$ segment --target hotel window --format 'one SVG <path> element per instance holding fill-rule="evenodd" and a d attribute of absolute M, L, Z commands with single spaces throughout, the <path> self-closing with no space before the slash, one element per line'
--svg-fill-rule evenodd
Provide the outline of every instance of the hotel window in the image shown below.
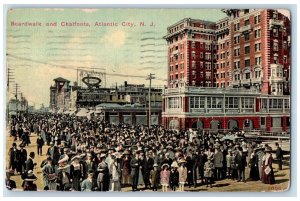
<path fill-rule="evenodd" d="M 250 72 L 246 72 L 245 75 L 245 79 L 250 79 L 251 77 L 251 76 Z"/>
<path fill-rule="evenodd" d="M 261 57 L 256 57 L 255 60 L 255 65 L 261 65 Z"/>
<path fill-rule="evenodd" d="M 196 68 L 196 64 L 195 61 L 192 61 L 192 68 Z"/>
<path fill-rule="evenodd" d="M 257 38 L 261 37 L 261 29 L 256 29 L 258 30 L 255 30 L 254 34 L 255 32 L 255 38 Z"/>
<path fill-rule="evenodd" d="M 242 108 L 250 108 L 250 109 L 254 107 L 254 99 L 252 98 L 246 97 L 242 97 L 241 100 L 242 104 Z"/>
<path fill-rule="evenodd" d="M 248 19 L 244 21 L 244 26 L 246 26 L 250 24 L 250 23 L 249 19 Z"/>
<path fill-rule="evenodd" d="M 234 69 L 239 69 L 240 67 L 240 61 L 236 61 L 235 63 L 234 61 Z"/>
<path fill-rule="evenodd" d="M 178 71 L 178 65 L 175 65 L 175 70 Z"/>
<path fill-rule="evenodd" d="M 254 22 L 256 24 L 260 23 L 260 15 L 256 16 L 255 15 Z"/>
<path fill-rule="evenodd" d="M 191 57 L 192 55 L 192 59 L 195 59 L 195 52 L 192 52 Z"/>
<path fill-rule="evenodd" d="M 209 51 L 211 50 L 211 45 L 207 44 L 206 43 L 205 48 L 208 52 Z"/>
<path fill-rule="evenodd" d="M 203 62 L 200 62 L 200 68 L 203 68 Z"/>
<path fill-rule="evenodd" d="M 245 49 L 245 54 L 249 54 L 250 52 L 250 46 L 246 46 Z"/>
<path fill-rule="evenodd" d="M 261 125 L 265 125 L 266 121 L 266 118 L 265 117 L 261 117 L 260 119 L 261 121 Z"/>
<path fill-rule="evenodd" d="M 261 51 L 261 43 L 256 43 L 255 46 L 255 52 L 257 52 Z"/>
<path fill-rule="evenodd" d="M 206 53 L 205 56 L 206 61 L 207 60 L 211 60 L 211 53 Z"/>
<path fill-rule="evenodd" d="M 245 63 L 244 67 L 249 67 L 250 65 L 250 59 L 247 59 L 244 61 Z"/>
<path fill-rule="evenodd" d="M 173 66 L 170 66 L 170 72 L 173 72 Z"/>
<path fill-rule="evenodd" d="M 192 75 L 193 79 L 196 79 L 196 72 L 194 71 L 192 71 Z"/>
<path fill-rule="evenodd" d="M 290 107 L 290 103 L 289 99 L 285 99 L 284 102 L 284 108 L 289 109 Z"/>
<path fill-rule="evenodd" d="M 234 56 L 239 56 L 240 54 L 240 48 L 236 49 L 234 49 Z"/>
<path fill-rule="evenodd" d="M 241 37 L 237 36 L 235 37 L 234 38 L 234 44 L 238 44 L 240 40 L 240 38 Z"/>
<path fill-rule="evenodd" d="M 255 78 L 260 78 L 261 76 L 261 71 L 257 70 L 256 72 L 255 70 Z"/>
<path fill-rule="evenodd" d="M 240 25 L 241 24 L 237 23 L 235 24 L 234 25 L 234 31 L 238 31 L 240 27 Z"/>
<path fill-rule="evenodd" d="M 244 36 L 244 40 L 246 41 L 250 40 L 250 34 L 249 33 L 245 33 Z"/>
<path fill-rule="evenodd" d="M 203 58 L 203 52 L 200 52 L 200 58 Z"/>
<path fill-rule="evenodd" d="M 278 37 L 278 29 L 274 28 L 276 29 L 273 29 L 273 35 L 274 37 Z"/>
<path fill-rule="evenodd" d="M 226 100 L 226 108 L 238 108 L 238 98 L 236 97 L 227 97 Z"/>
<path fill-rule="evenodd" d="M 196 82 L 194 79 L 192 82 L 192 86 L 195 86 Z"/>
<path fill-rule="evenodd" d="M 195 48 L 195 42 L 192 42 L 191 45 L 192 48 Z"/>
<path fill-rule="evenodd" d="M 279 51 L 279 47 L 278 42 L 274 41 L 273 44 L 273 50 L 275 51 Z"/>
<path fill-rule="evenodd" d="M 180 65 L 181 70 L 185 69 L 184 68 L 184 64 L 182 62 Z"/>
<path fill-rule="evenodd" d="M 274 55 L 274 64 L 278 64 L 278 56 L 276 55 Z"/>
<path fill-rule="evenodd" d="M 180 55 L 181 59 L 184 59 L 184 54 L 182 52 Z"/>
<path fill-rule="evenodd" d="M 283 49 L 287 49 L 287 42 L 285 40 L 283 43 Z"/>
<path fill-rule="evenodd" d="M 288 56 L 284 55 L 284 63 L 287 63 L 287 57 Z"/>

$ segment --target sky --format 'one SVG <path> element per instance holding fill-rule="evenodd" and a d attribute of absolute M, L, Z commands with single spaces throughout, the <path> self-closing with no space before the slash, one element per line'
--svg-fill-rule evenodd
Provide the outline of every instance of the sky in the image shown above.
<path fill-rule="evenodd" d="M 107 9 L 100 9 L 26 8 L 9 10 L 7 14 L 6 46 L 7 60 L 7 67 L 13 71 L 14 82 L 20 84 L 20 90 L 29 102 L 29 104 L 37 107 L 42 104 L 48 107 L 50 96 L 49 87 L 54 84 L 53 78 L 62 77 L 72 82 L 77 81 L 77 67 L 86 69 L 93 68 L 103 68 L 107 74 L 106 79 L 106 87 L 121 85 L 125 82 L 137 84 L 149 84 L 145 77 L 150 73 L 154 73 L 156 78 L 152 84 L 162 86 L 166 84 L 167 74 L 167 43 L 163 38 L 167 33 L 167 27 L 185 18 L 192 18 L 212 21 L 216 21 L 227 16 L 219 9 Z M 41 22 L 42 26 L 35 27 L 11 26 L 11 22 Z M 91 26 L 61 26 L 61 22 L 88 22 Z M 95 22 L 116 22 L 119 26 L 95 26 Z M 12 97 L 15 90 L 12 82 L 9 89 L 8 98 Z M 46 26 L 46 23 L 54 23 L 58 26 Z M 144 22 L 144 26 L 140 26 L 140 22 Z M 127 26 L 133 23 L 136 26 Z"/>

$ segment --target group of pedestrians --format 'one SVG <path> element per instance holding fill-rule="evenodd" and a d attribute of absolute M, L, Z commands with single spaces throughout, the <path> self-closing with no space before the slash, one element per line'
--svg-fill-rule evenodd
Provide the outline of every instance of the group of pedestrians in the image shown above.
<path fill-rule="evenodd" d="M 236 138 L 239 140 L 223 140 L 223 134 L 189 130 L 176 131 L 158 126 L 147 127 L 142 125 L 134 126 L 123 124 L 114 125 L 104 121 L 99 117 L 94 117 L 90 119 L 62 114 L 33 114 L 28 113 L 12 118 L 10 122 L 10 132 L 15 141 L 9 151 L 9 156 L 7 185 L 10 190 L 14 188 L 13 181 L 8 177 L 13 174 L 20 174 L 24 182 L 22 186 L 24 190 L 38 190 L 35 183 L 36 179 L 43 179 L 43 190 L 62 191 L 122 191 L 122 189 L 130 187 L 132 191 L 147 190 L 156 191 L 161 188 L 163 192 L 170 191 L 185 191 L 186 187 L 195 188 L 202 185 L 212 188 L 215 182 L 226 179 L 230 179 L 245 183 L 247 178 L 255 181 L 260 180 L 265 184 L 275 184 L 273 165 L 272 148 L 268 145 L 262 146 L 254 142 L 248 142 L 243 138 Z M 43 178 L 37 178 L 34 174 L 36 154 L 44 158 L 41 165 Z M 37 135 L 37 152 L 30 152 L 28 156 L 25 148 L 30 144 L 31 135 Z M 277 159 L 282 163 L 283 155 L 278 143 L 276 153 Z M 42 153 L 43 145 L 48 147 L 47 153 Z M 245 171 L 247 167 L 250 171 L 248 176 Z M 232 133 L 231 135 L 239 135 L 242 133 Z M 27 137 L 22 137 L 25 132 Z"/>

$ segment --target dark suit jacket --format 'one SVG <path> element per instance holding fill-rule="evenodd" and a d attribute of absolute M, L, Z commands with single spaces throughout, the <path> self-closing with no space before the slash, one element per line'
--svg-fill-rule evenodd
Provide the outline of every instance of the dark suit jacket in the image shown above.
<path fill-rule="evenodd" d="M 276 151 L 276 159 L 278 160 L 282 160 L 283 158 L 283 152 L 281 148 L 279 146 Z"/>
<path fill-rule="evenodd" d="M 34 168 L 34 164 L 32 159 L 30 157 L 26 162 L 26 172 L 30 171 L 28 170 L 33 170 Z"/>

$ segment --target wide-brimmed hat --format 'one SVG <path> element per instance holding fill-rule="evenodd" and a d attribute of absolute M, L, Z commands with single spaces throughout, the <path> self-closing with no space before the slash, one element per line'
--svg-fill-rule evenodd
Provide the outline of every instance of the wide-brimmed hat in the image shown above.
<path fill-rule="evenodd" d="M 171 163 L 171 167 L 178 168 L 178 163 L 176 161 L 173 161 L 172 165 Z"/>
<path fill-rule="evenodd" d="M 179 164 L 184 163 L 186 163 L 186 160 L 184 159 L 180 159 L 178 162 Z"/>
<path fill-rule="evenodd" d="M 58 164 L 65 163 L 68 161 L 68 157 L 65 157 L 61 159 L 58 161 Z M 73 159 L 73 158 L 72 157 L 72 159 Z"/>
<path fill-rule="evenodd" d="M 130 155 L 130 154 L 129 150 L 125 150 L 123 154 L 124 155 Z"/>
<path fill-rule="evenodd" d="M 79 161 L 80 157 L 81 156 L 78 155 L 74 156 L 71 160 L 72 162 L 77 159 L 78 159 Z"/>
<path fill-rule="evenodd" d="M 59 165 L 58 170 L 61 170 L 69 168 L 70 166 L 68 163 L 67 165 L 60 166 Z"/>
<path fill-rule="evenodd" d="M 166 164 L 161 165 L 162 168 L 166 166 L 169 168 L 169 164 L 165 163 Z"/>
<path fill-rule="evenodd" d="M 106 156 L 106 154 L 105 153 L 101 153 L 100 156 L 100 158 L 105 158 Z"/>
<path fill-rule="evenodd" d="M 272 148 L 268 146 L 268 147 L 265 148 L 265 152 L 271 152 L 272 150 Z"/>

